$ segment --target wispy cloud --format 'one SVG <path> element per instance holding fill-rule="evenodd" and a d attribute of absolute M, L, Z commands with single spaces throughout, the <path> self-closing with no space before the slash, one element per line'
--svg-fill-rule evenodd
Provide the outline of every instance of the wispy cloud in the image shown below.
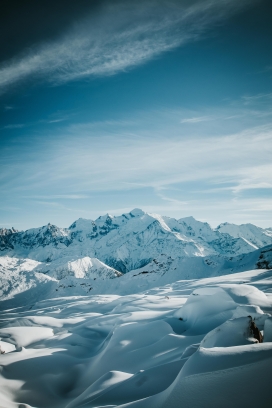
<path fill-rule="evenodd" d="M 46 201 L 39 200 L 39 202 L 37 199 L 36 204 L 38 204 L 40 206 L 48 207 L 52 209 L 63 211 L 73 211 L 74 209 L 68 207 L 59 202 L 50 201 L 46 200 Z"/>
<path fill-rule="evenodd" d="M 43 44 L 8 61 L 0 69 L 0 88 L 2 92 L 10 85 L 33 76 L 41 76 L 55 84 L 88 77 L 102 75 L 112 75 L 145 62 L 167 51 L 198 38 L 214 23 L 222 20 L 239 8 L 248 4 L 246 0 L 237 1 L 233 0 L 196 0 L 189 2 L 183 2 L 176 0 L 169 2 L 161 0 L 142 0 L 135 2 L 113 2 L 104 4 L 99 13 L 78 24 L 59 40 L 47 44 Z"/>
<path fill-rule="evenodd" d="M 145 210 L 170 215 L 182 214 L 210 220 L 238 222 L 244 220 L 268 225 L 271 210 L 272 172 L 271 154 L 272 148 L 272 123 L 270 117 L 251 116 L 251 107 L 246 108 L 240 101 L 240 106 L 195 111 L 171 110 L 136 113 L 132 116 L 112 121 L 86 123 L 64 126 L 56 130 L 44 131 L 44 138 L 40 133 L 38 139 L 31 135 L 20 144 L 15 137 L 11 148 L 0 150 L 1 165 L 0 180 L 2 196 L 14 202 L 22 202 L 54 209 L 59 218 L 69 209 L 70 223 L 82 213 L 89 218 L 88 212 L 90 208 L 98 214 L 120 207 L 120 201 L 126 209 L 128 205 L 141 207 Z M 212 121 L 198 122 L 193 126 L 189 123 L 180 124 L 180 117 L 213 117 Z M 221 118 L 232 118 L 226 121 Z"/>
<path fill-rule="evenodd" d="M 66 118 L 61 118 L 59 119 L 50 120 L 46 123 L 57 123 L 62 122 L 66 120 Z"/>
<path fill-rule="evenodd" d="M 182 119 L 180 123 L 192 123 L 192 124 L 196 123 L 203 122 L 207 121 L 212 120 L 212 117 L 206 116 L 202 116 L 198 117 L 188 118 Z"/>
<path fill-rule="evenodd" d="M 225 132 L 225 122 L 222 126 L 221 134 L 209 135 L 210 128 L 202 129 L 202 133 L 184 137 L 178 121 L 180 114 L 174 111 L 172 118 L 159 112 L 156 125 L 150 126 L 149 122 L 142 123 L 141 130 L 128 123 L 127 127 L 112 124 L 103 126 L 91 124 L 74 125 L 63 130 L 63 135 L 58 134 L 58 138 L 48 135 L 42 147 L 40 141 L 37 150 L 32 153 L 31 148 L 25 152 L 24 163 L 28 162 L 22 173 L 16 166 L 16 161 L 11 169 L 9 164 L 11 159 L 7 157 L 7 169 L 24 178 L 23 189 L 27 185 L 34 189 L 43 187 L 57 190 L 52 196 L 57 197 L 77 198 L 89 191 L 126 190 L 145 186 L 161 190 L 175 184 L 197 181 L 213 184 L 231 183 L 230 189 L 235 192 L 251 188 L 255 185 L 269 186 L 272 182 L 272 166 L 270 158 L 272 147 L 272 124 L 250 127 L 238 132 Z M 218 120 L 214 119 L 212 127 L 221 122 L 222 112 Z M 21 189 L 20 182 L 16 188 Z M 29 153 L 32 160 L 27 159 Z M 4 165 L 2 174 L 4 178 Z M 42 169 L 39 162 L 43 163 Z M 22 164 L 17 162 L 20 168 Z"/>
<path fill-rule="evenodd" d="M 270 163 L 261 164 L 260 163 L 256 166 L 253 162 L 252 165 L 248 166 L 241 170 L 239 180 L 237 180 L 237 185 L 233 186 L 231 189 L 234 193 L 238 193 L 242 192 L 246 190 L 267 189 L 272 189 L 272 174 L 271 176 L 272 167 Z M 264 142 L 263 146 L 266 146 L 266 142 Z M 271 134 L 272 137 L 272 131 Z"/>
<path fill-rule="evenodd" d="M 177 206 L 180 208 L 188 205 L 188 201 L 183 201 L 173 198 L 169 197 L 165 194 L 162 192 L 166 190 L 165 188 L 158 187 L 154 189 L 156 194 L 160 199 L 169 203 L 173 206 Z"/>
<path fill-rule="evenodd" d="M 67 200 L 65 199 L 72 200 L 79 200 L 87 198 L 89 198 L 89 196 L 85 194 L 56 194 L 52 195 L 45 195 L 29 196 L 22 197 L 25 198 L 36 199 L 43 200 L 47 200 L 62 199 Z"/>
<path fill-rule="evenodd" d="M 36 125 L 51 124 L 55 124 L 63 122 L 67 120 L 68 120 L 68 115 L 67 115 L 54 119 L 49 117 L 49 119 L 39 120 L 39 121 L 23 123 L 15 124 L 9 124 L 2 127 L 4 129 L 19 129 L 32 127 Z"/>
<path fill-rule="evenodd" d="M 242 97 L 242 99 L 245 105 L 249 105 L 259 103 L 257 104 L 263 103 L 272 102 L 272 93 L 259 93 L 261 94 L 253 95 L 246 95 Z"/>

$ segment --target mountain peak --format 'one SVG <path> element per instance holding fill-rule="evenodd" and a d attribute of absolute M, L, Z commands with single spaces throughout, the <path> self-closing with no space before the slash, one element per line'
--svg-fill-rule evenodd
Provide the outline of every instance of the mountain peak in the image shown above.
<path fill-rule="evenodd" d="M 99 217 L 95 220 L 95 224 L 100 225 L 100 226 L 104 224 L 112 224 L 112 221 L 114 217 L 108 213 L 107 213 L 104 215 Z"/>
<path fill-rule="evenodd" d="M 197 220 L 192 216 L 187 216 L 189 217 L 184 217 L 179 220 L 191 222 L 196 222 Z"/>
<path fill-rule="evenodd" d="M 81 229 L 92 228 L 94 221 L 89 219 L 80 218 L 75 221 L 69 226 L 69 230 L 74 229 Z"/>
<path fill-rule="evenodd" d="M 13 234 L 18 232 L 18 230 L 17 230 L 13 227 L 9 229 L 4 228 L 0 228 L 0 235 L 8 235 Z"/>
<path fill-rule="evenodd" d="M 138 208 L 133 209 L 132 212 L 131 210 L 129 214 L 133 217 L 139 217 L 144 215 L 145 214 L 144 211 Z"/>

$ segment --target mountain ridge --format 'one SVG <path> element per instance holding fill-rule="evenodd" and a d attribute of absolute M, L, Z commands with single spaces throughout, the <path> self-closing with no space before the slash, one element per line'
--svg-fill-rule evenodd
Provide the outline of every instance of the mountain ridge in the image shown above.
<path fill-rule="evenodd" d="M 169 256 L 205 256 L 218 254 L 226 256 L 251 252 L 266 245 L 272 244 L 272 230 L 259 228 L 251 224 L 246 224 L 239 226 L 232 224 L 224 223 L 213 229 L 208 223 L 198 221 L 191 217 L 187 217 L 177 220 L 173 218 L 162 216 L 158 214 L 146 213 L 139 209 L 135 209 L 128 213 L 117 216 L 112 216 L 108 214 L 99 217 L 95 220 L 89 220 L 81 218 L 75 221 L 67 228 L 61 228 L 49 223 L 39 228 L 34 228 L 24 231 L 0 229 L 0 250 L 3 255 L 7 255 L 34 259 L 39 261 L 48 262 L 64 257 L 80 254 L 92 258 L 96 258 L 123 273 L 141 266 L 163 252 L 167 252 Z"/>
<path fill-rule="evenodd" d="M 164 284 L 183 279 L 196 279 L 256 269 L 272 269 L 272 230 L 259 228 L 251 224 L 239 226 L 225 223 L 214 229 L 207 223 L 198 221 L 191 217 L 176 219 L 155 214 L 146 213 L 139 209 L 135 209 L 130 212 L 119 216 L 103 215 L 93 221 L 80 218 L 72 223 L 69 228 L 60 228 L 50 223 L 42 227 L 21 231 L 2 229 L 0 233 L 0 276 L 2 284 L 0 288 L 0 298 L 9 299 L 25 292 L 34 299 L 38 296 L 46 296 L 42 292 L 60 296 L 94 293 L 107 293 L 114 292 L 134 293 L 135 289 L 151 287 L 160 283 Z"/>

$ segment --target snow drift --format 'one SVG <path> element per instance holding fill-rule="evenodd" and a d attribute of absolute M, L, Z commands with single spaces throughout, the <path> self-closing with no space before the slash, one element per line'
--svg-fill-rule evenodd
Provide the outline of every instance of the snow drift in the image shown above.
<path fill-rule="evenodd" d="M 190 217 L 176 220 L 136 209 L 119 217 L 103 216 L 94 221 L 79 219 L 68 228 L 59 228 L 50 224 L 43 227 L 22 232 L 4 229 L 0 231 L 0 283 L 0 345 L 5 354 L 0 354 L 0 408 L 33 408 L 128 407 L 132 408 L 221 407 L 271 407 L 272 345 L 272 229 L 263 229 L 250 225 L 235 226 L 230 224 L 222 224 L 215 229 Z M 250 328 L 252 320 L 263 334 L 264 342 L 259 344 Z"/>
<path fill-rule="evenodd" d="M 242 273 L 197 280 L 179 281 L 132 295 L 95 295 L 63 297 L 45 299 L 30 305 L 25 303 L 2 314 L 0 328 L 0 345 L 7 353 L 0 356 L 1 366 L 0 406 L 5 408 L 24 407 L 50 407 L 54 408 L 107 407 L 176 408 L 182 402 L 183 407 L 227 407 L 230 403 L 234 407 L 246 406 L 254 407 L 256 397 L 260 406 L 269 408 L 271 395 L 270 386 L 272 354 L 271 331 L 272 295 L 272 271 L 257 270 Z M 264 344 L 258 344 L 250 331 L 250 315 L 264 334 Z"/>

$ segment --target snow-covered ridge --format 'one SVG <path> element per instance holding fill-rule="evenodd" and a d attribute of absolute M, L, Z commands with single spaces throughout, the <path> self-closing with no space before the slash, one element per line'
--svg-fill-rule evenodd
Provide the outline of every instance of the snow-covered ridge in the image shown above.
<path fill-rule="evenodd" d="M 40 264 L 42 266 L 35 268 L 38 270 L 59 280 L 67 276 L 70 276 L 81 279 L 111 279 L 122 276 L 122 273 L 119 272 L 105 264 L 96 258 L 85 257 L 76 259 L 61 258 L 54 261 L 50 263 Z"/>
<path fill-rule="evenodd" d="M 272 228 L 263 229 L 252 224 L 245 224 L 239 225 L 224 223 L 220 225 L 215 229 L 222 233 L 227 233 L 231 236 L 235 238 L 241 238 L 252 245 L 256 249 L 260 248 L 267 245 L 271 245 L 272 233 Z"/>
<path fill-rule="evenodd" d="M 198 221 L 191 216 L 179 220 L 154 214 L 148 214 L 137 208 L 129 213 L 116 217 L 107 214 L 94 221 L 80 218 L 68 228 L 60 228 L 52 224 L 20 232 L 13 229 L 3 229 L 0 233 L 1 250 L 0 265 L 0 300 L 7 300 L 20 293 L 28 293 L 36 299 L 49 293 L 53 296 L 64 296 L 71 294 L 83 295 L 91 293 L 134 293 L 140 288 L 147 288 L 181 279 L 191 279 L 229 274 L 256 268 L 263 269 L 272 269 L 272 238 L 269 234 L 270 230 L 266 230 L 253 226 L 232 226 L 224 224 L 213 230 L 209 224 Z M 258 245 L 262 249 L 256 249 Z"/>
<path fill-rule="evenodd" d="M 231 256 L 251 252 L 266 245 L 272 244 L 272 230 L 259 228 L 250 224 L 239 226 L 228 224 L 222 224 L 214 230 L 209 224 L 198 221 L 191 217 L 187 217 L 179 220 L 154 214 L 148 214 L 139 209 L 135 209 L 129 213 L 114 217 L 108 214 L 100 217 L 94 221 L 80 218 L 68 228 L 60 228 L 51 224 L 42 227 L 20 232 L 13 230 L 0 230 L 0 247 L 2 254 L 33 259 L 43 262 L 50 262 L 64 257 L 77 258 L 95 258 L 115 269 L 123 273 L 136 269 L 148 264 L 151 260 L 163 254 L 173 257 L 203 257 L 213 255 Z"/>

